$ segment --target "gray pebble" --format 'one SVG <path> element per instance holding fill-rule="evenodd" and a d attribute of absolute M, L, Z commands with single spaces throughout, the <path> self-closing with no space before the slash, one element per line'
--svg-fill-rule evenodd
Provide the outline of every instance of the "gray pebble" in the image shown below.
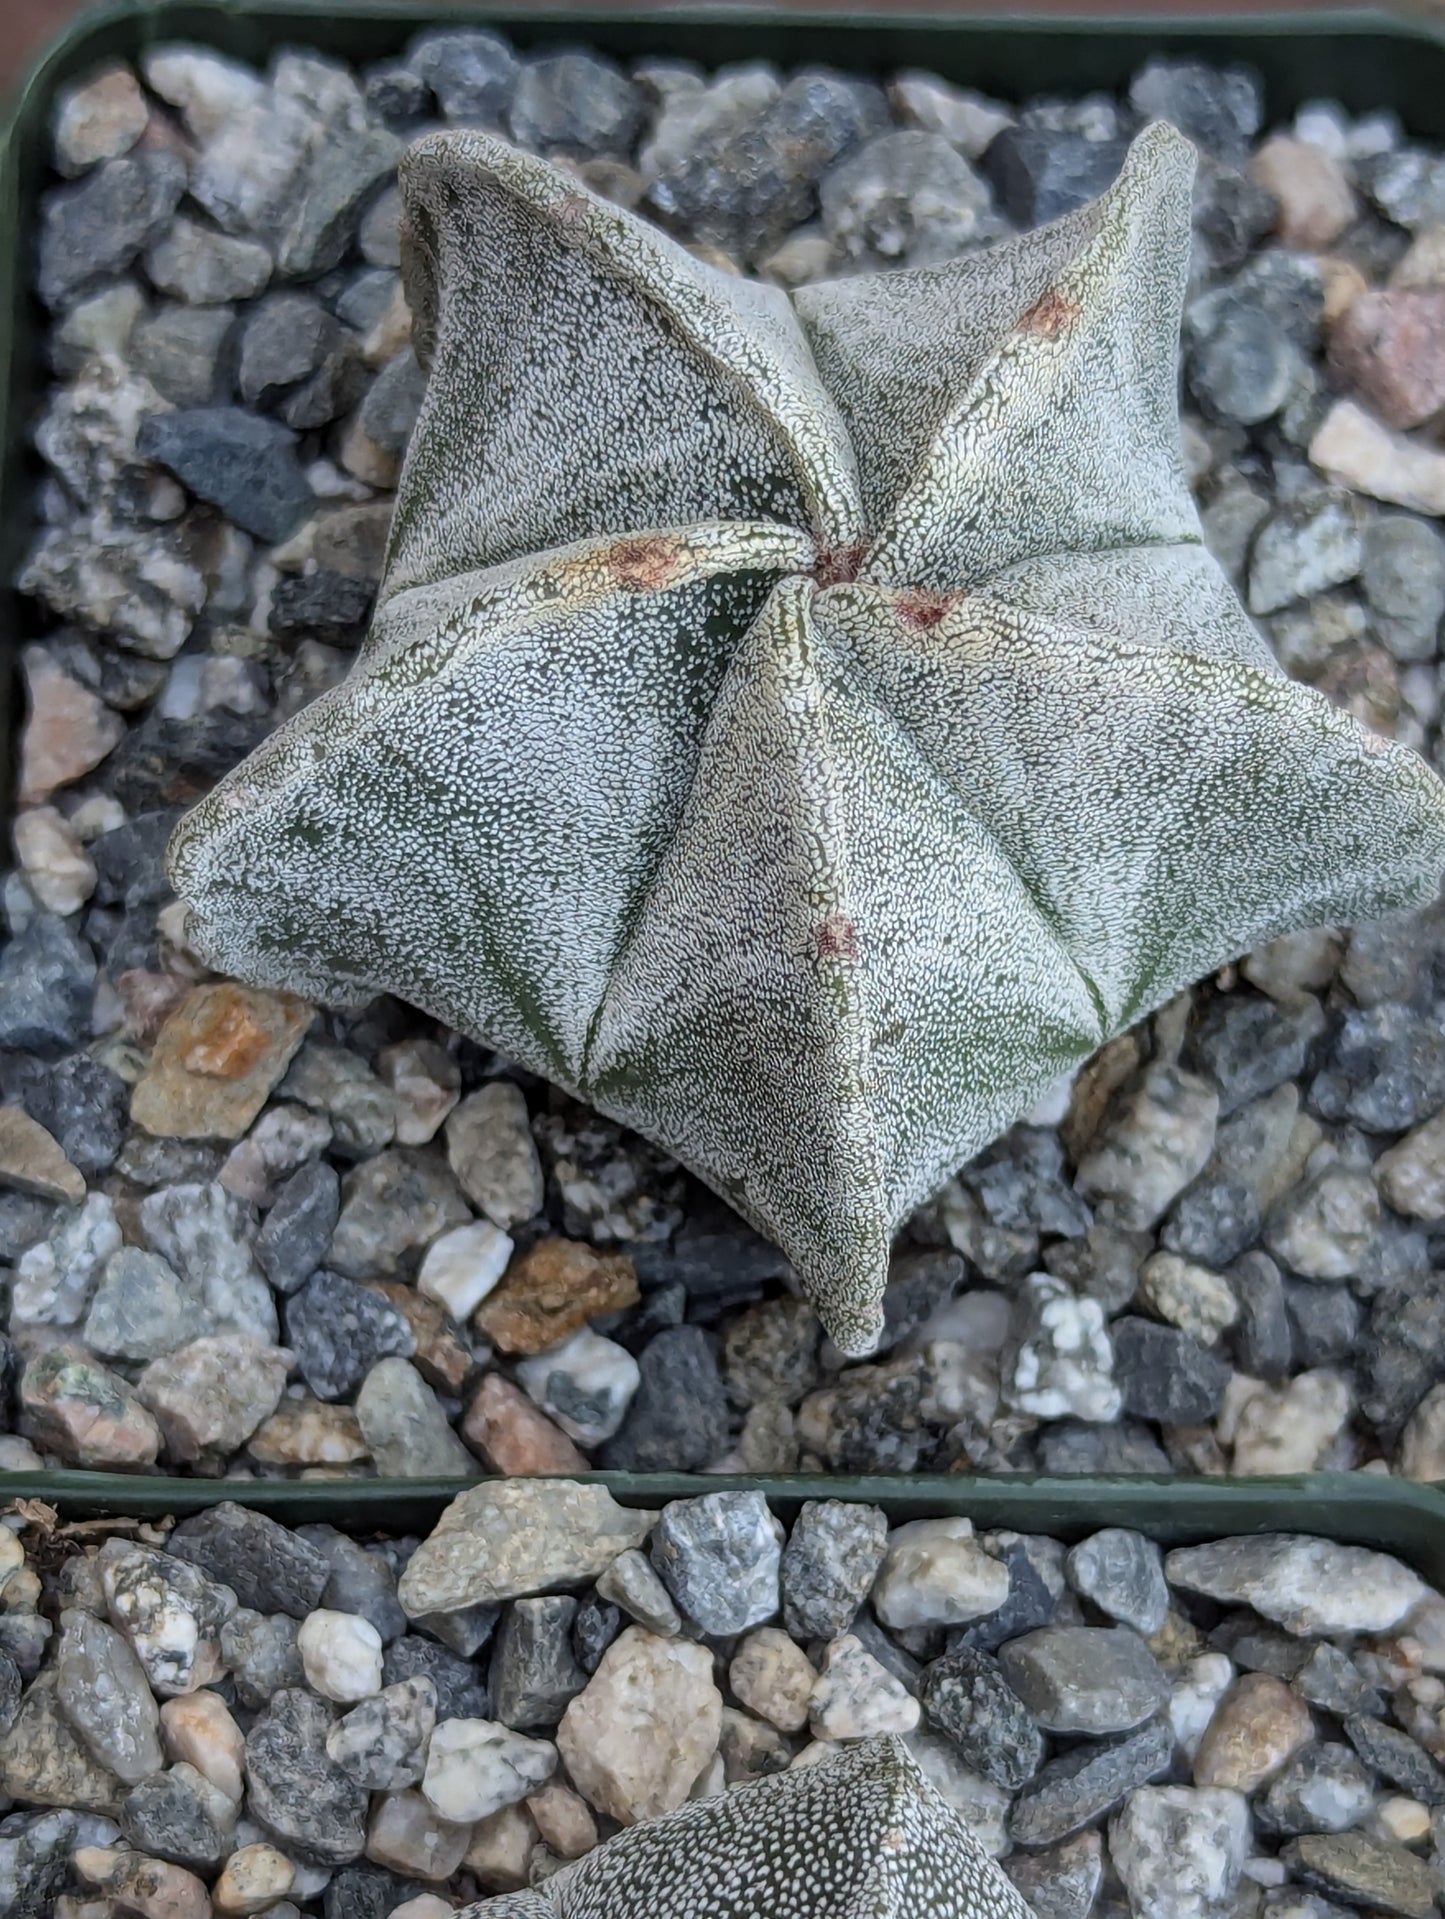
<path fill-rule="evenodd" d="M 392 1356 L 406 1357 L 415 1350 L 415 1337 L 404 1315 L 381 1295 L 323 1268 L 315 1272 L 285 1303 L 286 1340 L 296 1356 L 297 1370 L 318 1399 L 339 1400 L 352 1395 L 381 1359 Z"/>
<path fill-rule="evenodd" d="M 143 420 L 136 438 L 139 454 L 166 467 L 192 494 L 220 508 L 236 525 L 264 540 L 279 542 L 291 534 L 313 504 L 313 495 L 295 455 L 295 435 L 287 428 L 232 406 L 199 406 Z"/>
<path fill-rule="evenodd" d="M 579 1602 L 567 1595 L 515 1599 L 506 1609 L 496 1632 L 488 1674 L 494 1717 L 519 1732 L 556 1726 L 570 1700 L 583 1690 L 588 1677 L 575 1658 L 571 1639 Z"/>
<path fill-rule="evenodd" d="M 326 1704 L 312 1693 L 298 1689 L 282 1689 L 268 1705 L 247 1736 L 245 1760 L 249 1803 L 253 1816 L 276 1837 L 292 1858 L 322 1866 L 340 1865 L 360 1857 L 366 1840 L 367 1792 L 332 1760 L 325 1747 L 333 1716 Z"/>
<path fill-rule="evenodd" d="M 712 1636 L 740 1633 L 773 1617 L 779 1609 L 782 1529 L 770 1513 L 761 1492 L 722 1492 L 671 1502 L 662 1508 L 650 1542 L 652 1562 L 684 1616 Z"/>
<path fill-rule="evenodd" d="M 331 1573 L 327 1559 L 298 1535 L 265 1514 L 228 1500 L 181 1521 L 170 1536 L 166 1551 L 232 1589 L 243 1606 L 265 1613 L 281 1612 L 299 1620 L 318 1607 Z"/>
<path fill-rule="evenodd" d="M 1160 1630 L 1167 1614 L 1169 1598 L 1159 1546 L 1140 1533 L 1117 1527 L 1101 1530 L 1071 1549 L 1065 1565 L 1071 1586 L 1105 1613 L 1147 1637 Z"/>
<path fill-rule="evenodd" d="M 1124 1738 L 1082 1742 L 1048 1762 L 1022 1790 L 1009 1815 L 1009 1834 L 1016 1843 L 1031 1848 L 1054 1844 L 1111 1811 L 1136 1789 L 1169 1773 L 1173 1760 L 1174 1736 L 1166 1720 L 1156 1720 Z"/>
<path fill-rule="evenodd" d="M 1128 1628 L 1048 1626 L 1006 1644 L 998 1653 L 1006 1680 L 1042 1726 L 1051 1731 L 1099 1735 L 1132 1729 L 1161 1709 L 1169 1697 L 1168 1681 L 1142 1638 Z"/>

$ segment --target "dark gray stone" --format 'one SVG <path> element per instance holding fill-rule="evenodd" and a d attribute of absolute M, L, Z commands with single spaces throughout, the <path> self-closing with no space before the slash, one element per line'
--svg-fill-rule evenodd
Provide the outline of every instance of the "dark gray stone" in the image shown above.
<path fill-rule="evenodd" d="M 1347 1746 L 1327 1740 L 1307 1747 L 1286 1765 L 1255 1803 L 1255 1818 L 1262 1831 L 1287 1837 L 1307 1832 L 1346 1830 L 1366 1817 L 1375 1797 L 1368 1772 Z"/>
<path fill-rule="evenodd" d="M 368 108 L 372 115 L 393 130 L 402 133 L 410 131 L 425 119 L 432 104 L 433 90 L 417 71 L 401 61 L 378 64 L 366 72 L 363 90 Z"/>
<path fill-rule="evenodd" d="M 891 1261 L 884 1298 L 884 1323 L 876 1351 L 887 1353 L 915 1332 L 935 1310 L 953 1297 L 965 1283 L 967 1271 L 963 1258 L 953 1251 L 929 1250 L 906 1254 Z"/>
<path fill-rule="evenodd" d="M 1241 66 L 1220 67 L 1203 61 L 1154 58 L 1131 78 L 1129 104 L 1144 119 L 1166 119 L 1205 150 L 1234 165 L 1243 165 L 1263 119 L 1263 88 L 1260 76 L 1252 68 Z"/>
<path fill-rule="evenodd" d="M 403 147 L 394 134 L 382 127 L 370 125 L 336 134 L 317 149 L 292 186 L 292 204 L 285 210 L 277 253 L 277 271 L 287 278 L 311 280 L 339 265 L 354 237 L 360 210 L 379 184 L 393 175 Z"/>
<path fill-rule="evenodd" d="M 87 850 L 97 870 L 95 903 L 130 908 L 158 903 L 170 897 L 171 889 L 164 865 L 165 850 L 182 809 L 170 808 L 140 814 L 93 840 Z"/>
<path fill-rule="evenodd" d="M 322 1911 L 323 1919 L 388 1919 L 398 1906 L 427 1888 L 371 1864 L 348 1865 L 331 1876 L 323 1895 Z"/>
<path fill-rule="evenodd" d="M 1143 1639 L 1130 1629 L 1058 1625 L 1039 1629 L 1001 1647 L 999 1657 L 1005 1679 L 1042 1726 L 1051 1731 L 1099 1735 L 1130 1730 L 1160 1711 L 1169 1698 L 1169 1682 Z"/>
<path fill-rule="evenodd" d="M 236 390 L 248 406 L 268 411 L 290 390 L 316 373 L 341 343 L 342 331 L 339 323 L 314 295 L 293 290 L 267 295 L 250 309 L 241 332 Z"/>
<path fill-rule="evenodd" d="M 516 1599 L 505 1611 L 495 1637 L 488 1674 L 494 1717 L 515 1730 L 551 1729 L 558 1723 L 569 1701 L 585 1688 L 588 1676 L 575 1657 L 572 1638 L 579 1602 L 568 1595 Z"/>
<path fill-rule="evenodd" d="M 1365 527 L 1361 585 L 1378 634 L 1394 656 L 1403 662 L 1433 658 L 1440 624 L 1445 612 L 1445 538 L 1425 520 L 1406 514 L 1380 514 Z"/>
<path fill-rule="evenodd" d="M 189 719 L 168 719 L 153 713 L 131 729 L 110 760 L 110 786 L 121 803 L 131 812 L 195 803 L 258 745 L 270 729 L 269 720 L 214 710 Z"/>
<path fill-rule="evenodd" d="M 181 1521 L 170 1536 L 167 1550 L 233 1590 L 242 1605 L 263 1613 L 284 1613 L 299 1620 L 318 1607 L 332 1570 L 326 1557 L 298 1535 L 261 1512 L 227 1501 Z"/>
<path fill-rule="evenodd" d="M 1384 1696 L 1365 1679 L 1348 1653 L 1327 1641 L 1316 1643 L 1293 1677 L 1295 1688 L 1307 1702 L 1343 1718 L 1355 1715 L 1379 1716 L 1384 1710 Z"/>
<path fill-rule="evenodd" d="M 1284 1379 L 1292 1368 L 1294 1340 L 1285 1287 L 1276 1263 L 1266 1254 L 1258 1250 L 1245 1253 L 1229 1268 L 1228 1276 L 1241 1310 L 1233 1336 L 1235 1356 L 1240 1370 L 1249 1376 L 1274 1381 Z"/>
<path fill-rule="evenodd" d="M 27 1112 L 54 1137 L 72 1163 L 89 1177 L 105 1171 L 114 1163 L 124 1139 L 129 1113 L 129 1088 L 119 1076 L 86 1053 L 80 1051 L 50 1067 L 30 1062 L 18 1094 Z"/>
<path fill-rule="evenodd" d="M 329 1563 L 330 1575 L 319 1602 L 323 1608 L 364 1616 L 375 1628 L 386 1646 L 407 1631 L 407 1617 L 396 1596 L 396 1579 L 386 1560 L 379 1553 L 365 1549 L 356 1540 L 328 1525 L 320 1524 L 297 1528 L 297 1537 L 323 1555 Z"/>
<path fill-rule="evenodd" d="M 760 1492 L 733 1491 L 671 1501 L 663 1507 L 650 1541 L 652 1563 L 680 1610 L 706 1634 L 719 1636 L 742 1632 L 772 1616 L 780 1605 L 781 1530 Z"/>
<path fill-rule="evenodd" d="M 1040 1435 L 1038 1445 L 1040 1470 L 1052 1476 L 1103 1475 L 1122 1473 L 1167 1473 L 1173 1470 L 1168 1457 L 1155 1436 L 1133 1419 L 1106 1425 L 1071 1421 L 1049 1422 Z"/>
<path fill-rule="evenodd" d="M 287 1301 L 284 1310 L 287 1343 L 295 1353 L 297 1368 L 314 1394 L 324 1400 L 339 1400 L 353 1393 L 378 1361 L 387 1357 L 408 1357 L 415 1351 L 415 1336 L 403 1314 L 381 1295 L 324 1268 L 314 1273 Z"/>
<path fill-rule="evenodd" d="M 123 1802 L 118 1822 L 126 1839 L 140 1851 L 198 1871 L 213 1871 L 234 1849 L 234 1807 L 229 1822 L 217 1817 L 214 1789 L 208 1793 L 187 1775 L 191 1768 L 171 1768 L 155 1774 L 134 1787 Z"/>
<path fill-rule="evenodd" d="M 1347 1012 L 1336 1033 L 1330 1065 L 1311 1080 L 1308 1103 L 1313 1111 L 1326 1120 L 1349 1119 L 1370 1132 L 1398 1132 L 1419 1124 L 1445 1104 L 1445 1034 L 1438 1021 L 1403 1005 L 1388 1004 Z"/>
<path fill-rule="evenodd" d="M 1173 1756 L 1173 1733 L 1167 1721 L 1156 1720 L 1126 1738 L 1084 1742 L 1048 1762 L 1021 1792 L 1009 1815 L 1009 1834 L 1018 1845 L 1033 1848 L 1051 1845 L 1093 1822 L 1117 1806 L 1129 1792 L 1170 1773 Z"/>
<path fill-rule="evenodd" d="M 573 1652 L 582 1671 L 589 1676 L 594 1673 L 607 1649 L 619 1635 L 627 1622 L 619 1607 L 602 1602 L 594 1595 L 586 1598 L 580 1603 L 573 1622 L 572 1639 Z"/>
<path fill-rule="evenodd" d="M 0 1259 L 12 1263 L 31 1247 L 47 1237 L 54 1220 L 56 1209 L 51 1203 L 30 1195 L 0 1192 Z"/>
<path fill-rule="evenodd" d="M 132 332 L 129 352 L 137 367 L 164 398 L 181 408 L 206 407 L 229 399 L 234 317 L 231 308 L 167 305 L 144 317 Z"/>
<path fill-rule="evenodd" d="M 1185 1258 L 1216 1268 L 1226 1265 L 1257 1240 L 1261 1224 L 1260 1210 L 1252 1190 L 1241 1181 L 1211 1177 L 1206 1173 L 1185 1191 L 1172 1207 L 1160 1230 L 1160 1244 Z"/>
<path fill-rule="evenodd" d="M 439 30 L 418 35 L 407 45 L 406 66 L 420 78 L 435 97 L 446 119 L 456 124 L 501 127 L 517 78 L 519 62 L 503 36 L 481 29 Z"/>
<path fill-rule="evenodd" d="M 631 81 L 613 62 L 586 52 L 566 51 L 526 61 L 516 79 L 509 108 L 509 124 L 513 138 L 521 145 L 541 153 L 561 152 L 581 158 L 603 155 L 626 156 L 642 116 L 642 99 Z"/>
<path fill-rule="evenodd" d="M 1445 1374 L 1445 1271 L 1431 1271 L 1421 1279 L 1386 1288 L 1371 1303 L 1368 1318 L 1357 1344 L 1361 1411 L 1392 1441 L 1429 1388 Z"/>
<path fill-rule="evenodd" d="M 206 406 L 147 417 L 136 434 L 139 456 L 165 466 L 192 494 L 220 508 L 234 524 L 264 540 L 276 543 L 288 537 L 315 502 L 295 453 L 296 434 L 276 422 L 262 419 L 240 408 Z"/>
<path fill-rule="evenodd" d="M 69 304 L 93 282 L 118 275 L 165 230 L 186 188 L 186 166 L 176 153 L 158 148 L 107 160 L 76 185 L 47 192 L 42 201 L 36 286 L 41 298 L 53 308 Z"/>
<path fill-rule="evenodd" d="M 361 404 L 359 416 L 361 426 L 371 439 L 388 451 L 399 454 L 404 452 L 415 424 L 426 387 L 426 378 L 409 347 L 391 360 L 376 377 Z"/>
<path fill-rule="evenodd" d="M 1189 1050 L 1194 1065 L 1213 1080 L 1219 1089 L 1221 1119 L 1301 1074 L 1311 1041 L 1319 1027 L 1319 1011 L 1312 1001 L 1295 1013 L 1281 1008 L 1266 997 L 1235 993 L 1216 998 L 1192 1032 Z"/>
<path fill-rule="evenodd" d="M 1121 169 L 1128 144 L 1126 139 L 1091 140 L 1078 133 L 1058 133 L 1021 123 L 1003 129 L 990 144 L 982 159 L 983 170 L 992 183 L 1000 207 L 1015 225 L 1026 228 L 1049 222 L 1092 201 L 1110 185 Z"/>
<path fill-rule="evenodd" d="M 474 1663 L 430 1638 L 408 1632 L 386 1647 L 383 1657 L 383 1679 L 386 1686 L 408 1678 L 426 1676 L 436 1686 L 438 1719 L 463 1718 L 491 1718 L 490 1694 Z"/>
<path fill-rule="evenodd" d="M 1432 1806 L 1445 1803 L 1445 1771 L 1405 1732 L 1375 1717 L 1355 1715 L 1344 1720 L 1344 1733 L 1360 1757 L 1375 1774 L 1410 1797 Z"/>
<path fill-rule="evenodd" d="M 283 637 L 307 633 L 323 639 L 329 644 L 356 645 L 370 615 L 375 593 L 374 583 L 322 568 L 314 573 L 289 576 L 279 581 L 272 594 L 268 623 L 271 631 Z"/>
<path fill-rule="evenodd" d="M 1217 420 L 1255 426 L 1280 412 L 1307 377 L 1307 367 L 1300 350 L 1265 312 L 1236 298 L 1232 289 L 1222 289 L 1198 302 L 1191 314 L 1191 345 L 1186 369 L 1190 390 L 1206 414 Z"/>
<path fill-rule="evenodd" d="M 1360 1304 L 1348 1287 L 1291 1279 L 1285 1281 L 1285 1297 L 1291 1328 L 1294 1366 L 1301 1371 L 1353 1359 L 1359 1335 L 1361 1316 Z"/>
<path fill-rule="evenodd" d="M 1228 1362 L 1183 1331 L 1133 1316 L 1115 1321 L 1111 1329 L 1115 1355 L 1115 1376 L 1127 1412 L 1168 1425 L 1198 1425 L 1217 1414 L 1232 1373 Z"/>
<path fill-rule="evenodd" d="M 252 1727 L 246 1739 L 245 1760 L 249 1812 L 293 1858 L 318 1866 L 340 1866 L 360 1857 L 365 1846 L 368 1793 L 329 1758 L 325 1742 L 334 1714 L 320 1698 L 299 1688 L 281 1690 Z"/>
<path fill-rule="evenodd" d="M 89 946 L 58 916 L 38 911 L 18 936 L 0 954 L 0 1048 L 29 1052 L 46 1061 L 72 1052 L 88 1035 L 97 967 Z"/>
<path fill-rule="evenodd" d="M 1008 1792 L 1016 1791 L 1037 1773 L 1044 1759 L 1045 1741 L 1037 1723 L 1007 1682 L 997 1660 L 985 1652 L 959 1650 L 934 1661 L 923 1671 L 920 1698 L 928 1724 L 950 1737 L 968 1766 Z"/>
<path fill-rule="evenodd" d="M 273 1287 L 282 1294 L 292 1294 L 316 1272 L 326 1254 L 339 1212 L 340 1178 L 331 1166 L 320 1159 L 307 1162 L 285 1181 L 261 1227 L 255 1246 L 256 1259 Z"/>
<path fill-rule="evenodd" d="M 837 1500 L 821 1500 L 803 1504 L 783 1550 L 781 1569 L 782 1616 L 786 1629 L 796 1640 L 829 1639 L 847 1631 L 871 1589 L 886 1552 L 887 1518 L 881 1508 Z"/>
<path fill-rule="evenodd" d="M 1054 1131 L 1019 1125 L 993 1146 L 985 1150 L 962 1171 L 963 1183 L 977 1198 L 989 1223 L 1006 1231 L 1077 1239 L 1087 1234 L 1093 1221 L 1089 1204 L 1072 1188 L 1061 1142 Z"/>
<path fill-rule="evenodd" d="M 725 1389 L 711 1345 L 700 1327 L 682 1326 L 659 1333 L 638 1356 L 641 1379 L 621 1429 L 600 1451 L 599 1463 L 610 1471 L 690 1471 L 706 1465 L 722 1451 L 727 1439 L 728 1413 Z"/>
<path fill-rule="evenodd" d="M 1255 246 L 1269 233 L 1277 216 L 1277 204 L 1272 195 L 1254 183 L 1247 173 L 1202 154 L 1196 181 L 1194 209 L 1194 229 L 1208 250 L 1208 257 L 1219 272 L 1231 272 L 1245 265 Z"/>
<path fill-rule="evenodd" d="M 1111 1617 L 1148 1637 L 1162 1628 L 1168 1610 L 1169 1598 L 1159 1545 L 1137 1532 L 1116 1526 L 1099 1531 L 1074 1547 L 1066 1557 L 1066 1575 L 1074 1589 Z"/>

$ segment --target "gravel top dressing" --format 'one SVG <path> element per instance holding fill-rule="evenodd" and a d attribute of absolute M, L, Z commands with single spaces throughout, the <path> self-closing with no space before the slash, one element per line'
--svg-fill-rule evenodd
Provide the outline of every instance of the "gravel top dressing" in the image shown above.
<path fill-rule="evenodd" d="M 1145 118 L 1172 117 L 1202 150 L 1183 356 L 1187 451 L 1208 537 L 1288 671 L 1443 766 L 1436 648 L 1444 602 L 1445 162 L 1383 116 L 1353 122 L 1325 103 L 1269 130 L 1249 72 L 1152 62 L 1120 99 L 999 105 L 916 73 L 871 79 L 745 66 L 709 76 L 659 59 L 624 70 L 582 51 L 519 60 L 494 34 L 423 33 L 402 60 L 358 73 L 296 48 L 262 75 L 179 46 L 97 74 L 61 99 L 34 263 L 54 381 L 36 408 L 42 529 L 24 562 L 27 711 L 0 975 L 0 1249 L 6 1268 L 0 1463 L 263 1476 L 639 1470 L 1277 1473 L 1373 1464 L 1423 1479 L 1445 1477 L 1445 1045 L 1440 911 L 1283 939 L 1178 998 L 1102 1052 L 914 1217 L 898 1246 L 881 1353 L 845 1365 L 794 1292 L 782 1257 L 655 1149 L 390 998 L 344 1016 L 208 975 L 188 951 L 161 857 L 177 815 L 286 717 L 345 675 L 373 600 L 400 462 L 422 391 L 398 271 L 396 159 L 412 136 L 438 123 L 498 126 L 701 251 L 790 286 L 856 269 L 936 262 L 1073 208 L 1105 188 Z"/>
<path fill-rule="evenodd" d="M 470 1900 L 550 1882 L 619 1830 L 891 1735 L 1042 1919 L 1338 1919 L 1344 1909 L 1429 1919 L 1445 1886 L 1438 1820 L 1445 1791 L 1445 1600 L 1394 1556 L 1298 1534 L 1230 1537 L 1164 1552 L 1140 1533 L 1110 1527 L 1069 1546 L 1043 1535 L 978 1531 L 962 1517 L 889 1524 L 880 1508 L 831 1499 L 804 1504 L 787 1532 L 759 1492 L 725 1491 L 632 1511 L 597 1485 L 533 1479 L 486 1482 L 457 1497 L 427 1538 L 357 1541 L 325 1524 L 289 1528 L 229 1502 L 179 1522 L 59 1522 L 44 1506 L 0 1527 L 0 1787 L 15 1807 L 0 1823 L 0 1912 L 8 1919 L 298 1919 L 441 1919 Z M 691 1907 L 686 1847 L 668 1882 L 669 1912 Z M 959 1907 L 960 1919 L 1004 1919 L 1003 1902 Z M 541 1912 L 572 1912 L 560 1877 Z M 605 1906 L 608 1919 L 642 1919 L 646 1904 Z"/>

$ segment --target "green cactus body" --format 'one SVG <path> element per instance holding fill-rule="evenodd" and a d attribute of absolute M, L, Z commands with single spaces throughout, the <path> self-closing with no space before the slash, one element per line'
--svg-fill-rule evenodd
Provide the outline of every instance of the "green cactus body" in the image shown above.
<path fill-rule="evenodd" d="M 457 1919 L 659 1919 L 864 1919 L 1029 1919 L 1029 1908 L 955 1813 L 934 1790 L 899 1739 L 871 1739 L 810 1767 L 780 1773 L 626 1830 L 535 1890 L 494 1898 L 466 1908 Z"/>
<path fill-rule="evenodd" d="M 1056 224 L 946 265 L 783 291 L 723 275 L 548 165 L 479 132 L 428 135 L 403 161 L 408 286 L 430 383 L 404 469 L 378 613 L 351 677 L 288 723 L 180 823 L 170 858 L 198 948 L 219 970 L 335 1003 L 389 991 L 510 1055 L 671 1151 L 786 1251 L 839 1347 L 862 1354 L 876 1342 L 891 1239 L 906 1215 L 1029 1107 L 1054 1076 L 1201 975 L 1285 931 L 1426 903 L 1445 869 L 1445 789 L 1424 763 L 1284 676 L 1204 547 L 1179 452 L 1175 366 L 1189 243 L 1192 148 L 1162 124 L 1142 133 L 1109 192 Z"/>

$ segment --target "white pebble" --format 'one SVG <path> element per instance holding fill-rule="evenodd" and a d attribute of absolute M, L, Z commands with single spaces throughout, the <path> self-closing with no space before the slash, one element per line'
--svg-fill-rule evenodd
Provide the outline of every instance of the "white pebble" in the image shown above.
<path fill-rule="evenodd" d="M 242 1847 L 233 1853 L 211 1891 L 214 1911 L 228 1919 L 243 1919 L 268 1911 L 291 1891 L 295 1880 L 295 1869 L 290 1859 L 274 1846 L 266 1843 L 256 1843 Z"/>
<path fill-rule="evenodd" d="M 815 1737 L 839 1740 L 868 1738 L 879 1734 L 911 1732 L 919 1723 L 921 1706 L 853 1634 L 844 1634 L 830 1642 L 810 1698 L 810 1728 Z"/>
<path fill-rule="evenodd" d="M 581 1446 L 594 1446 L 613 1436 L 621 1426 L 641 1379 L 638 1363 L 624 1347 L 585 1328 L 549 1350 L 517 1364 L 517 1379 L 530 1398 Z M 566 1382 L 568 1411 L 551 1399 L 551 1380 L 559 1377 Z"/>
<path fill-rule="evenodd" d="M 382 1641 L 374 1625 L 360 1615 L 320 1608 L 308 1615 L 298 1631 L 297 1646 L 307 1682 L 322 1696 L 339 1703 L 355 1703 L 380 1691 L 382 1680 Z"/>
<path fill-rule="evenodd" d="M 421 1791 L 426 1801 L 440 1817 L 457 1823 L 474 1822 L 526 1797 L 550 1777 L 557 1765 L 557 1748 L 549 1741 L 526 1738 L 498 1721 L 459 1718 L 440 1722 L 432 1734 Z"/>
<path fill-rule="evenodd" d="M 27 881 L 38 902 L 48 911 L 65 916 L 77 911 L 92 896 L 97 880 L 97 870 L 68 823 L 56 808 L 47 805 L 29 808 L 16 816 L 13 832 L 16 854 Z"/>
<path fill-rule="evenodd" d="M 417 1291 L 443 1305 L 458 1321 L 464 1321 L 492 1291 L 505 1272 L 514 1250 L 514 1241 L 489 1221 L 482 1220 L 442 1233 L 428 1248 L 418 1275 Z"/>

